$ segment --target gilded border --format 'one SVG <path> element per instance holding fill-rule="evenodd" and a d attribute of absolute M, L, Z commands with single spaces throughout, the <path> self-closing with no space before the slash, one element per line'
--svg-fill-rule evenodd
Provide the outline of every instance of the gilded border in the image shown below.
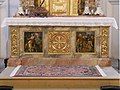
<path fill-rule="evenodd" d="M 100 30 L 101 28 L 100 32 L 101 30 L 100 36 L 101 34 L 100 46 L 101 44 L 101 57 L 105 58 L 109 57 L 109 27 L 101 27 Z"/>
<path fill-rule="evenodd" d="M 94 46 L 95 44 L 94 50 L 96 51 L 89 53 L 90 52 L 81 53 L 77 52 L 79 53 L 76 52 L 76 46 L 74 50 L 75 54 L 96 54 L 97 53 L 96 48 L 97 44 L 96 46 L 97 42 L 96 43 L 97 39 L 96 41 L 97 37 L 96 39 L 97 35 L 97 30 L 91 29 L 87 29 L 90 27 L 79 27 L 78 30 L 75 31 L 75 33 L 80 32 L 87 32 L 94 31 L 95 33 L 95 39 Z M 75 47 L 76 45 L 76 33 L 75 35 Z M 82 28 L 84 29 L 81 29 Z"/>
<path fill-rule="evenodd" d="M 19 36 L 19 27 L 17 26 L 11 26 L 9 27 L 10 31 L 10 37 L 11 39 L 10 44 L 11 50 L 10 48 L 11 56 L 12 57 L 18 57 L 20 52 L 19 47 L 20 47 Z"/>

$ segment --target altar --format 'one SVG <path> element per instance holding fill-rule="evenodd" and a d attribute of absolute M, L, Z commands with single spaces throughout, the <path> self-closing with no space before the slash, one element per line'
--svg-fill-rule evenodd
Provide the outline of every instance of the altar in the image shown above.
<path fill-rule="evenodd" d="M 111 67 L 110 52 L 110 33 L 111 27 L 118 28 L 117 24 L 114 18 L 110 17 L 105 17 L 101 10 L 100 1 L 98 0 L 56 0 L 19 0 L 21 1 L 17 12 L 14 17 L 5 18 L 3 24 L 2 22 L 2 27 L 8 26 L 9 32 L 9 39 L 8 43 L 10 56 L 8 60 L 8 67 L 0 75 L 0 85 L 11 85 L 15 87 L 15 89 L 33 89 L 38 90 L 36 89 L 50 88 L 54 89 L 55 88 L 76 88 L 74 89 L 80 88 L 81 90 L 85 89 L 99 89 L 103 85 L 119 85 L 119 80 L 118 73 Z"/>
<path fill-rule="evenodd" d="M 49 17 L 47 18 L 6 18 L 2 26 L 7 25 L 9 26 L 10 34 L 10 53 L 11 53 L 8 65 L 16 66 L 20 64 L 24 65 L 25 63 L 23 62 L 27 62 L 28 66 L 32 61 L 34 65 L 41 60 L 46 58 L 46 59 L 50 58 L 51 59 L 76 59 L 81 60 L 81 64 L 93 65 L 108 66 L 110 65 L 109 54 L 109 31 L 111 26 L 118 28 L 115 19 L 110 17 Z M 35 42 L 33 44 L 32 40 L 33 41 Z M 32 60 L 29 58 L 33 58 Z"/>

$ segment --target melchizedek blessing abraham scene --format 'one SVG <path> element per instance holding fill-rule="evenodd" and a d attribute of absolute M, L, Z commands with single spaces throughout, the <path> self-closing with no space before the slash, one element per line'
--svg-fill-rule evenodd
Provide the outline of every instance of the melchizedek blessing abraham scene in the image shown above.
<path fill-rule="evenodd" d="M 6 79 L 0 80 L 0 85 L 5 85 L 12 86 L 16 90 L 20 89 L 23 90 L 28 89 L 35 90 L 39 90 L 45 88 L 72 88 L 82 90 L 99 90 L 103 88 L 118 88 L 113 90 L 118 90 L 119 88 L 119 80 L 118 73 L 112 66 L 110 55 L 111 51 L 110 38 L 110 28 L 118 28 L 116 21 L 113 17 L 107 17 L 104 11 L 105 11 L 102 4 L 103 0 L 19 0 L 18 4 L 17 12 L 11 17 L 5 18 L 4 23 L 3 21 L 4 26 L 8 26 L 9 34 L 9 44 L 8 42 L 9 50 L 9 57 L 7 61 L 7 67 L 1 74 L 1 76 L 6 76 Z M 106 90 L 111 90 L 113 89 L 103 89 Z M 108 87 L 105 85 L 109 85 Z"/>

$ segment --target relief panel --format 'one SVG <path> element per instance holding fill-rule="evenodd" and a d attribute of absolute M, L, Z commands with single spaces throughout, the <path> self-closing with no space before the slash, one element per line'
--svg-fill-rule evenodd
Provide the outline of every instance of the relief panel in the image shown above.
<path fill-rule="evenodd" d="M 25 54 L 35 55 L 37 54 L 42 55 L 46 55 L 51 54 L 49 55 L 55 54 L 67 55 L 71 55 L 77 57 L 77 56 L 80 57 L 86 58 L 87 56 L 91 58 L 105 58 L 109 57 L 109 27 L 48 27 L 30 26 L 10 26 L 10 30 L 11 46 L 11 57 L 17 57 L 21 56 Z"/>
<path fill-rule="evenodd" d="M 75 55 L 73 56 L 77 57 L 86 58 L 94 58 L 92 57 L 96 58 L 100 57 L 100 42 L 98 41 L 100 41 L 99 37 L 100 37 L 99 33 L 99 29 L 101 28 L 98 27 L 77 27 L 74 35 L 75 39 L 74 38 L 75 43 L 74 41 L 75 45 L 74 49 Z"/>
<path fill-rule="evenodd" d="M 95 31 L 88 31 L 86 32 L 76 32 L 76 52 L 79 53 L 94 53 L 95 51 Z"/>
<path fill-rule="evenodd" d="M 43 7 L 45 7 L 49 12 L 50 16 L 77 16 L 78 14 L 78 0 L 45 0 L 45 1 L 42 6 Z M 40 5 L 43 0 L 21 0 L 21 3 L 24 9 L 28 8 L 26 9 L 28 9 L 32 6 L 37 6 L 35 7 L 39 6 L 40 6 Z"/>
<path fill-rule="evenodd" d="M 42 30 L 42 27 L 38 27 L 26 26 L 28 27 L 23 26 L 25 27 L 20 27 L 20 41 L 21 39 L 20 44 L 20 53 L 21 55 L 28 54 L 43 54 L 43 47 L 44 41 L 43 43 L 44 34 Z"/>
<path fill-rule="evenodd" d="M 71 34 L 70 31 L 49 31 L 48 34 L 48 53 L 51 54 L 69 54 L 71 49 L 70 46 L 71 48 L 71 42 L 70 44 L 71 41 L 70 36 L 71 38 Z"/>
<path fill-rule="evenodd" d="M 100 40 L 101 44 L 101 57 L 107 58 L 108 56 L 109 58 L 109 27 L 101 27 L 101 34 L 100 32 L 101 38 L 101 42 Z"/>
<path fill-rule="evenodd" d="M 42 35 L 43 37 L 42 32 L 24 32 L 24 50 L 26 53 L 30 53 L 37 52 L 42 53 L 43 51 L 43 40 L 42 37 L 43 39 Z"/>
<path fill-rule="evenodd" d="M 69 7 L 70 3 L 69 0 L 50 0 L 50 14 L 54 16 L 65 16 L 69 15 L 70 11 L 69 13 Z"/>

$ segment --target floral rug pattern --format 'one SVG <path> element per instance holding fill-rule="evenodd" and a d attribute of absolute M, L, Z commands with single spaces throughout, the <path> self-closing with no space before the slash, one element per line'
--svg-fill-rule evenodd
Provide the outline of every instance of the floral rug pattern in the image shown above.
<path fill-rule="evenodd" d="M 21 66 L 19 70 L 17 72 L 14 77 L 100 77 L 102 76 L 99 72 L 96 67 L 90 66 L 51 66 L 47 65 L 49 66 L 44 65 L 41 65 L 37 66 Z"/>

